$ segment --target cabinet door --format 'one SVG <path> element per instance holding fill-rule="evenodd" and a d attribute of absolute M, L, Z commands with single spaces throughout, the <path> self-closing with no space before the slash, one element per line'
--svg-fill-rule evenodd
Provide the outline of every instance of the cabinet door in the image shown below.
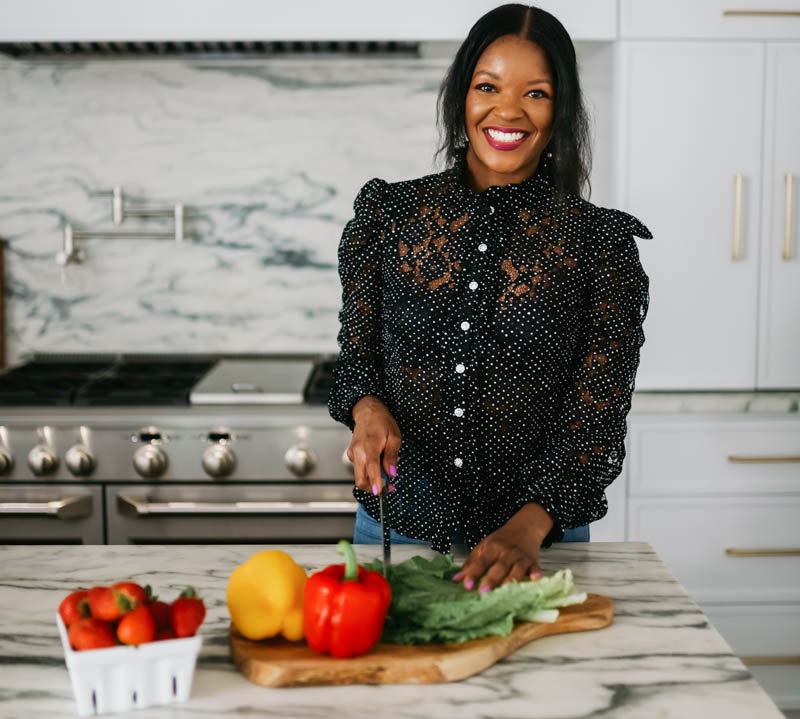
<path fill-rule="evenodd" d="M 762 225 L 762 267 L 760 289 L 758 385 L 763 388 L 800 388 L 800 245 L 800 43 L 770 43 L 767 48 L 766 119 L 764 138 L 764 219 Z"/>
<path fill-rule="evenodd" d="M 651 230 L 655 239 L 639 241 L 642 262 L 651 279 L 651 306 L 644 326 L 646 338 L 636 386 L 640 389 L 751 389 L 755 383 L 759 215 L 761 166 L 764 44 L 753 42 L 620 42 L 618 86 L 620 90 L 618 205 L 641 219 Z M 740 251 L 734 257 L 738 213 Z M 742 182 L 738 204 L 736 179 L 740 174 Z"/>

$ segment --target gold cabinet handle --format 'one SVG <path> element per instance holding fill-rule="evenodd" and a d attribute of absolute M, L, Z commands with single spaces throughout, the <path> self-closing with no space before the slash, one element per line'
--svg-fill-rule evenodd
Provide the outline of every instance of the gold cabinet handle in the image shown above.
<path fill-rule="evenodd" d="M 792 174 L 787 173 L 784 177 L 786 190 L 785 209 L 785 218 L 784 241 L 782 260 L 786 261 L 791 259 L 791 246 L 792 224 L 792 206 L 793 194 L 792 190 L 793 178 Z"/>
<path fill-rule="evenodd" d="M 741 257 L 741 225 L 742 203 L 742 174 L 738 173 L 734 176 L 735 188 L 735 205 L 734 228 L 734 236 L 732 256 L 732 261 L 739 261 Z"/>
<path fill-rule="evenodd" d="M 772 666 L 795 665 L 800 665 L 800 656 L 794 656 L 788 655 L 784 656 L 778 655 L 773 656 L 743 656 L 739 658 L 746 666 Z"/>
<path fill-rule="evenodd" d="M 731 463 L 795 463 L 800 462 L 800 456 L 794 456 L 790 455 L 784 456 L 751 456 L 729 455 L 726 460 Z"/>
<path fill-rule="evenodd" d="M 723 10 L 723 16 L 749 16 L 788 17 L 800 17 L 800 11 L 786 10 Z"/>
<path fill-rule="evenodd" d="M 786 548 L 764 549 L 746 549 L 726 548 L 725 553 L 727 556 L 740 558 L 749 557 L 800 557 L 800 548 Z"/>

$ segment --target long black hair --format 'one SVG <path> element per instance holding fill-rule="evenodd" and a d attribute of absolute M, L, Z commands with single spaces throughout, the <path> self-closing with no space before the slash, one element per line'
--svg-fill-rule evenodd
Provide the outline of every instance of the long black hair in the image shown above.
<path fill-rule="evenodd" d="M 466 98 L 477 61 L 488 46 L 503 35 L 515 35 L 529 40 L 542 48 L 550 65 L 554 86 L 553 136 L 544 151 L 553 155 L 542 168 L 557 189 L 581 196 L 585 188 L 590 193 L 591 154 L 589 124 L 580 84 L 575 51 L 571 38 L 560 21 L 551 14 L 537 7 L 516 3 L 509 3 L 489 11 L 474 24 L 458 51 L 444 78 L 438 94 L 437 113 L 441 144 L 436 153 L 436 158 L 443 153 L 448 167 L 453 167 L 460 149 L 468 142 L 465 127 Z"/>

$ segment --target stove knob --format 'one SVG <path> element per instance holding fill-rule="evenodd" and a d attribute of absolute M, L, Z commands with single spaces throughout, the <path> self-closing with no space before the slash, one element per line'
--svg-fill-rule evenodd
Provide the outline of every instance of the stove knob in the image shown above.
<path fill-rule="evenodd" d="M 58 468 L 59 460 L 57 456 L 45 445 L 37 445 L 29 452 L 27 460 L 29 468 L 34 475 L 39 476 L 45 476 L 55 473 Z"/>
<path fill-rule="evenodd" d="M 161 476 L 166 470 L 168 466 L 168 459 L 166 454 L 158 447 L 152 444 L 145 444 L 136 451 L 134 455 L 133 462 L 134 468 L 139 475 L 146 478 Z"/>
<path fill-rule="evenodd" d="M 14 466 L 14 461 L 12 456 L 5 448 L 0 448 L 0 476 L 10 474 Z"/>
<path fill-rule="evenodd" d="M 84 445 L 78 444 L 70 448 L 65 455 L 65 463 L 69 471 L 75 476 L 88 476 L 94 471 L 96 464 L 93 454 Z"/>
<path fill-rule="evenodd" d="M 316 453 L 307 447 L 303 446 L 292 446 L 286 453 L 284 458 L 286 466 L 293 474 L 299 477 L 305 476 L 311 472 L 316 468 L 318 460 Z"/>
<path fill-rule="evenodd" d="M 218 443 L 215 443 L 207 448 L 204 453 L 202 459 L 202 465 L 207 474 L 214 478 L 222 478 L 231 474 L 235 468 L 236 464 L 236 457 L 234 453 L 230 448 Z"/>

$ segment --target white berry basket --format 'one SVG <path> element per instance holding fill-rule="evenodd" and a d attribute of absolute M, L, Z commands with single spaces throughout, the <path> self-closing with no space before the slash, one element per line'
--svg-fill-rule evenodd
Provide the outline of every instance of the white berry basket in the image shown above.
<path fill-rule="evenodd" d="M 76 651 L 70 646 L 67 629 L 58 614 L 57 622 L 78 712 L 82 716 L 89 716 L 130 711 L 135 709 L 184 701 L 189 697 L 197 658 L 202 642 L 201 636 L 158 641 L 135 646 L 121 646 L 99 649 Z"/>

